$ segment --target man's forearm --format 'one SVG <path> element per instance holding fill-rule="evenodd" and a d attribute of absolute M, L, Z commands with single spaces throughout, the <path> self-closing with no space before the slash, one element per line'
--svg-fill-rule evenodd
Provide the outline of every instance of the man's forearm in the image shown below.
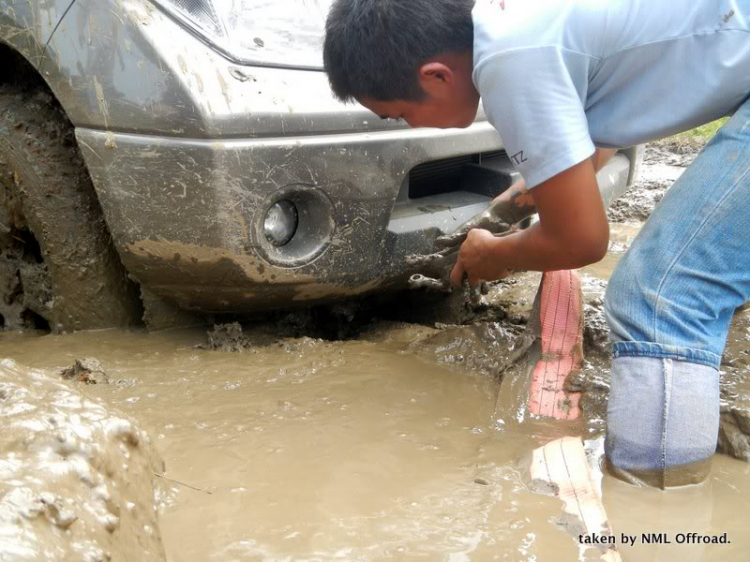
<path fill-rule="evenodd" d="M 609 226 L 598 189 L 594 172 L 597 165 L 602 166 L 615 152 L 601 150 L 589 161 L 585 161 L 541 184 L 533 193 L 539 213 L 539 222 L 526 229 L 498 239 L 491 247 L 496 258 L 509 269 L 542 271 L 578 268 L 600 260 L 608 250 Z"/>
<path fill-rule="evenodd" d="M 451 274 L 451 285 L 460 285 L 462 278 L 467 275 L 470 283 L 501 278 L 510 270 L 530 270 L 545 271 L 578 268 L 600 260 L 606 253 L 609 236 L 609 224 L 597 184 L 593 159 L 587 159 L 540 184 L 533 190 L 533 199 L 539 215 L 539 221 L 527 229 L 497 237 L 482 229 L 469 231 Z M 516 192 L 508 201 L 520 198 L 522 192 Z"/>
<path fill-rule="evenodd" d="M 606 251 L 607 245 L 607 237 L 603 235 L 599 236 L 592 234 L 588 240 L 579 240 L 574 243 L 552 237 L 546 234 L 538 222 L 528 228 L 498 239 L 493 249 L 493 258 L 506 265 L 509 269 L 525 271 L 550 271 L 580 268 L 600 260 Z"/>

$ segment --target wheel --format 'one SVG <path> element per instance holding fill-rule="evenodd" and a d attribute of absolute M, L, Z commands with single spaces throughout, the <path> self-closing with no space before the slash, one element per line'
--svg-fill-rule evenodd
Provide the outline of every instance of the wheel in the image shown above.
<path fill-rule="evenodd" d="M 0 87 L 0 327 L 11 329 L 33 327 L 64 331 L 96 329 L 137 324 L 142 312 L 136 286 L 130 282 L 115 250 L 92 184 L 77 147 L 72 126 L 50 94 L 3 83 Z"/>

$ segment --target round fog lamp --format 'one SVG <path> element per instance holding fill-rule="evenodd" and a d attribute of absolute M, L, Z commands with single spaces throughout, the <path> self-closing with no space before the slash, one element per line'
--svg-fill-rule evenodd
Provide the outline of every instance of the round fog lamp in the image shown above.
<path fill-rule="evenodd" d="M 268 241 L 275 246 L 282 246 L 288 243 L 294 235 L 298 226 L 298 214 L 296 206 L 290 201 L 286 200 L 282 200 L 273 204 L 268 211 L 264 223 L 264 232 Z"/>

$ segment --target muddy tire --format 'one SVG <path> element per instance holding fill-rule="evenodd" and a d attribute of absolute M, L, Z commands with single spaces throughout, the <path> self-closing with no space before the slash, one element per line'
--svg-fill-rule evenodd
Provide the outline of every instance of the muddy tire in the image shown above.
<path fill-rule="evenodd" d="M 79 153 L 71 125 L 53 98 L 46 92 L 24 90 L 18 86 L 0 85 L 0 328 L 12 329 L 49 326 L 53 331 L 69 331 L 133 325 L 139 322 L 141 310 L 135 286 L 130 282 L 115 250 L 92 184 Z"/>

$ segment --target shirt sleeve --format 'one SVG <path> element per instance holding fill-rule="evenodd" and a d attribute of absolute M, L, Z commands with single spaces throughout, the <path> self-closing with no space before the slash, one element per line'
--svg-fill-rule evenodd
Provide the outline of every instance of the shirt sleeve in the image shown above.
<path fill-rule="evenodd" d="M 555 46 L 515 49 L 491 55 L 478 63 L 474 72 L 474 81 L 480 93 L 488 120 L 498 131 L 511 161 L 524 178 L 528 189 L 532 188 L 590 157 L 595 149 L 590 136 L 584 106 L 588 83 L 588 56 L 567 51 Z"/>

